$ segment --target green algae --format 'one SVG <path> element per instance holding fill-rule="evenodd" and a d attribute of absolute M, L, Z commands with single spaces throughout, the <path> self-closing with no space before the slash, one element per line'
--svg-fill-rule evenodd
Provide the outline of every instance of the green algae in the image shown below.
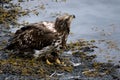
<path fill-rule="evenodd" d="M 69 65 L 65 65 L 67 66 L 57 64 L 51 65 L 45 64 L 47 63 L 41 60 L 31 59 L 16 58 L 8 58 L 10 59 L 0 60 L 0 72 L 3 73 L 8 73 L 13 74 L 24 75 L 29 76 L 27 75 L 31 76 L 29 75 L 33 76 L 37 76 L 44 77 L 46 75 L 50 75 L 53 71 L 57 70 L 71 72 L 73 68 L 73 67 Z"/>

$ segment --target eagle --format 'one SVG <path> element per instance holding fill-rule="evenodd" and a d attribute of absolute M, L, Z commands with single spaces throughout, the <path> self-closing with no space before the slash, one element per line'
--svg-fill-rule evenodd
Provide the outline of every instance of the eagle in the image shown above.
<path fill-rule="evenodd" d="M 50 53 L 55 57 L 53 57 L 54 59 L 57 54 L 56 52 L 60 50 L 61 49 L 65 49 L 66 45 L 67 38 L 70 32 L 70 26 L 71 22 L 75 16 L 76 15 L 72 15 L 66 14 L 58 17 L 57 17 L 55 21 L 43 21 L 36 23 L 32 23 L 23 27 L 16 31 L 14 35 L 9 41 L 8 46 L 7 44 L 6 49 L 11 50 L 12 50 L 17 53 L 20 54 L 32 55 L 33 56 L 37 58 L 41 54 L 51 50 L 54 51 Z"/>

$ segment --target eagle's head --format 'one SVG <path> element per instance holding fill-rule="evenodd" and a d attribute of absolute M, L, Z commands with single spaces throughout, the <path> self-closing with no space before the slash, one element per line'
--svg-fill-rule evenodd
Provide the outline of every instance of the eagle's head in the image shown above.
<path fill-rule="evenodd" d="M 70 30 L 70 26 L 71 22 L 73 19 L 74 17 L 75 19 L 75 15 L 69 15 L 68 14 L 61 16 L 57 17 L 56 21 L 55 22 L 55 30 L 56 28 L 57 32 L 62 33 L 67 32 L 69 35 Z"/>

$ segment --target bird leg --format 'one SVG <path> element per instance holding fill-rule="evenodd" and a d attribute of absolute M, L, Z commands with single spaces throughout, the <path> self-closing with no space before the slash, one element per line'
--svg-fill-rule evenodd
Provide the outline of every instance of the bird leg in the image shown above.
<path fill-rule="evenodd" d="M 53 61 L 58 64 L 61 64 L 61 61 L 59 59 L 59 54 L 57 50 L 53 50 L 55 51 L 51 53 L 52 57 L 53 57 Z"/>
<path fill-rule="evenodd" d="M 61 64 L 61 62 L 57 57 L 56 62 L 57 64 Z"/>
<path fill-rule="evenodd" d="M 41 50 L 35 50 L 34 57 L 37 58 L 38 58 L 40 54 L 46 55 L 45 56 L 47 65 L 48 64 L 49 65 L 53 65 L 52 61 L 53 62 L 56 62 L 57 64 L 61 64 L 60 60 L 58 58 L 59 54 L 58 56 L 57 50 L 56 50 L 51 46 L 47 46 L 49 47 L 46 47 Z M 49 53 L 50 53 L 50 54 L 49 55 Z"/>
<path fill-rule="evenodd" d="M 49 65 L 53 65 L 53 63 L 52 63 L 47 59 L 46 58 L 46 63 Z"/>
<path fill-rule="evenodd" d="M 49 65 L 53 65 L 52 61 L 51 63 L 48 59 L 46 59 L 46 63 Z M 57 58 L 56 60 L 55 58 L 55 63 L 60 64 L 61 64 L 61 61 Z"/>

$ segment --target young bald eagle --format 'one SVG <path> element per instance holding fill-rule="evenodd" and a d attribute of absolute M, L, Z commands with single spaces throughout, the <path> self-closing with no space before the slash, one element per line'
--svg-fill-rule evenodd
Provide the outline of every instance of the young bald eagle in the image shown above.
<path fill-rule="evenodd" d="M 9 44 L 7 45 L 6 49 L 12 50 L 20 53 L 29 54 L 27 53 L 32 52 L 36 58 L 37 56 L 38 58 L 39 54 L 43 53 L 48 50 L 53 49 L 54 49 L 58 50 L 62 48 L 63 49 L 65 47 L 68 35 L 69 35 L 70 29 L 70 25 L 73 18 L 75 18 L 75 16 L 73 15 L 65 15 L 57 17 L 56 21 L 54 22 L 48 22 L 48 21 L 36 23 L 31 24 L 21 28 L 22 29 L 17 30 L 15 34 L 12 39 L 11 39 Z M 39 50 L 39 52 L 37 51 L 35 50 Z M 52 54 L 55 55 L 55 54 L 56 53 Z"/>

